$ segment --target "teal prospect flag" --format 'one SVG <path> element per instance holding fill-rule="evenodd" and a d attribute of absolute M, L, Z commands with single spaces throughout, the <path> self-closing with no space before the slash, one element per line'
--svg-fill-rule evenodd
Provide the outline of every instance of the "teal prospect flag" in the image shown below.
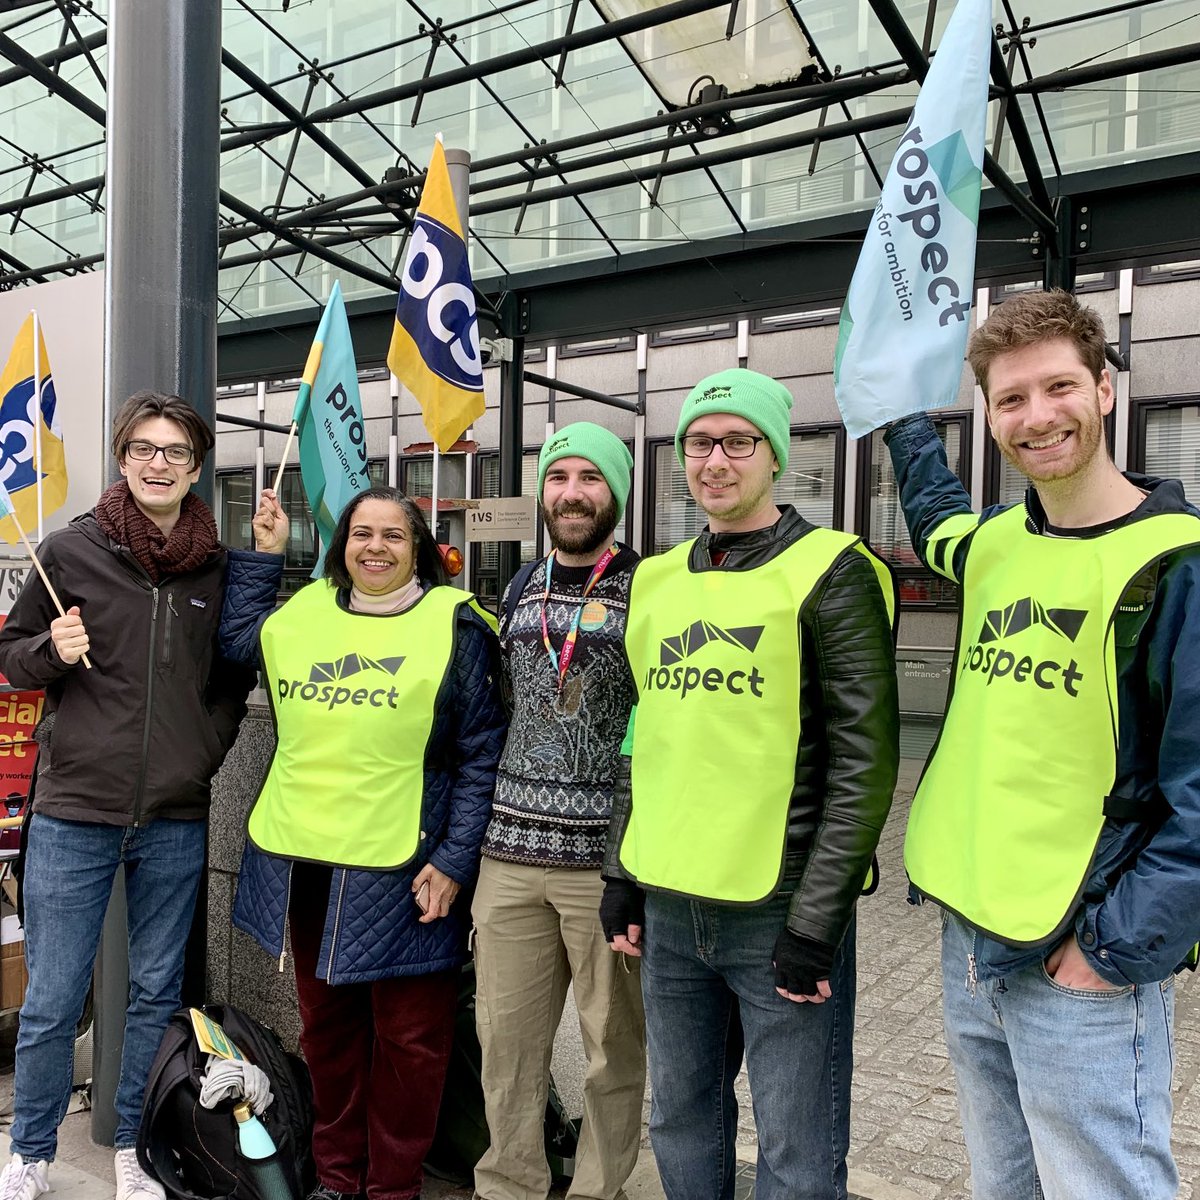
<path fill-rule="evenodd" d="M 324 548 L 329 546 L 340 514 L 350 498 L 370 488 L 365 430 L 359 395 L 356 366 L 348 321 L 339 283 L 335 282 L 312 344 L 295 404 L 293 418 L 299 432 L 299 454 L 303 486 Z M 319 555 L 313 578 L 322 575 L 323 562 Z"/>
<path fill-rule="evenodd" d="M 991 45 L 991 0 L 958 0 L 892 161 L 870 223 L 841 314 L 834 367 L 835 393 L 848 433 L 859 437 L 904 414 L 945 406 L 957 398 L 973 298 L 977 225 L 981 187 Z"/>

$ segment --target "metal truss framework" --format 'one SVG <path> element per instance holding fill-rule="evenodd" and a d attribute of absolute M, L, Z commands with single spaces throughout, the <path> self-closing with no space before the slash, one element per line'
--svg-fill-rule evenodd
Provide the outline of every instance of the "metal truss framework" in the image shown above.
<path fill-rule="evenodd" d="M 478 23 L 544 10 L 547 0 L 489 0 L 477 14 L 446 25 L 432 17 L 433 0 L 401 0 L 420 25 L 417 33 L 355 55 L 319 64 L 287 40 L 284 20 L 271 21 L 248 0 L 236 2 L 296 59 L 296 70 L 269 81 L 225 49 L 221 61 L 240 88 L 222 100 L 228 107 L 252 95 L 267 105 L 275 119 L 241 125 L 223 110 L 222 154 L 253 151 L 279 172 L 278 190 L 266 205 L 222 190 L 221 269 L 272 265 L 295 283 L 297 308 L 311 324 L 313 296 L 298 277 L 306 258 L 318 258 L 379 289 L 380 295 L 351 307 L 365 317 L 387 309 L 424 173 L 400 147 L 381 111 L 411 101 L 413 123 L 432 96 L 474 82 L 506 117 L 521 147 L 475 158 L 470 189 L 471 218 L 514 213 L 516 234 L 531 206 L 569 198 L 576 202 L 605 255 L 567 270 L 513 271 L 487 234 L 472 236 L 500 274 L 486 289 L 497 296 L 541 295 L 556 281 L 574 296 L 588 277 L 634 279 L 644 268 L 727 271 L 738 255 L 768 270 L 781 245 L 819 247 L 822 238 L 862 230 L 866 215 L 749 230 L 714 174 L 722 166 L 801 147 L 811 147 L 810 174 L 824 145 L 853 138 L 865 168 L 878 182 L 885 164 L 874 162 L 863 135 L 900 129 L 911 111 L 908 103 L 854 118 L 848 103 L 924 79 L 938 0 L 928 0 L 924 45 L 893 0 L 867 0 L 872 15 L 889 39 L 894 55 L 853 72 L 832 71 L 793 0 L 787 3 L 814 55 L 815 78 L 674 109 L 664 102 L 658 115 L 544 142 L 491 83 L 500 72 L 543 64 L 547 91 L 570 81 L 573 54 L 714 9 L 737 17 L 738 0 L 677 0 L 649 3 L 629 18 L 577 28 L 575 0 L 563 35 L 472 61 L 463 47 Z M 1035 75 L 1028 51 L 1038 35 L 1088 20 L 1152 8 L 1158 0 L 1125 0 L 1076 17 L 1018 21 L 1012 0 L 1002 0 L 1006 19 L 996 27 L 991 60 L 992 96 L 1000 110 L 984 171 L 994 190 L 985 196 L 985 220 L 1003 226 L 1010 248 L 1035 265 L 1079 257 L 1067 199 L 1081 196 L 1077 176 L 1063 176 L 1042 104 L 1043 96 L 1200 60 L 1200 41 Z M 102 88 L 106 82 L 95 53 L 106 44 L 105 23 L 86 0 L 33 0 L 0 26 L 0 111 L 6 87 L 31 81 L 90 121 L 95 135 L 75 149 L 93 149 L 104 137 L 105 109 L 66 78 L 63 68 L 84 66 Z M 38 147 L 3 139 L 18 164 L 1 170 L 0 223 L 37 232 L 47 249 L 42 261 L 25 262 L 0 245 L 0 290 L 89 270 L 103 262 L 102 252 L 76 254 L 37 223 L 37 209 L 78 198 L 81 212 L 102 213 L 105 177 L 74 178 Z M 588 197 L 636 181 L 655 207 L 664 180 L 701 173 L 724 203 L 738 234 L 732 237 L 695 239 L 667 250 L 623 251 Z M 425 56 L 422 77 L 364 94 L 348 94 L 336 81 L 336 68 L 380 52 Z M 1187 189 L 1172 158 L 1098 169 L 1089 185 L 1114 196 L 1158 173 L 1159 187 Z M 1130 259 L 1145 258 L 1149 245 L 1200 247 L 1193 219 L 1181 205 L 1179 237 L 1132 220 L 1112 253 Z M 296 171 L 297 151 L 307 142 L 357 185 L 339 196 L 315 194 Z M 395 163 L 382 180 L 372 176 L 338 138 L 346 119 L 370 130 Z M 240 309 L 235 298 L 221 299 L 230 337 L 253 339 L 260 326 L 287 327 L 288 317 L 257 317 Z M 62 23 L 56 46 L 38 56 L 23 46 L 23 31 L 55 19 Z M 580 323 L 577 313 L 554 321 L 511 317 L 525 337 Z M 675 288 L 661 300 L 660 321 L 680 317 L 681 294 Z M 998 162 L 1008 143 L 1025 178 L 1017 184 Z M 584 324 L 600 329 L 614 306 L 600 301 Z M 1030 97 L 1038 131 L 1031 130 L 1020 97 Z M 1048 150 L 1050 175 L 1034 144 L 1036 135 Z M 639 301 L 635 324 L 656 319 Z M 795 117 L 816 113 L 818 120 L 798 129 Z M 303 204 L 286 203 L 289 188 L 306 196 Z M 796 298 L 814 291 L 807 283 L 792 288 Z M 317 94 L 337 99 L 314 107 Z"/>

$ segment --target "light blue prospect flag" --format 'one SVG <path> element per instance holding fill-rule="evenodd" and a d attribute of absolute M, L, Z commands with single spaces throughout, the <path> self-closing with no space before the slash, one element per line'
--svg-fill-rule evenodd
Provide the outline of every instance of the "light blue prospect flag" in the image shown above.
<path fill-rule="evenodd" d="M 303 373 L 292 416 L 298 428 L 302 483 L 324 548 L 330 545 L 339 515 L 351 498 L 370 488 L 365 430 L 358 388 L 358 378 L 349 325 L 339 283 L 335 282 L 321 319 Z M 320 553 L 312 577 L 321 577 L 323 565 Z"/>
<path fill-rule="evenodd" d="M 981 187 L 991 45 L 991 0 L 958 0 L 892 161 L 870 223 L 841 314 L 834 367 L 835 393 L 848 433 L 859 437 L 905 414 L 945 406 L 957 398 L 973 298 L 977 226 Z"/>

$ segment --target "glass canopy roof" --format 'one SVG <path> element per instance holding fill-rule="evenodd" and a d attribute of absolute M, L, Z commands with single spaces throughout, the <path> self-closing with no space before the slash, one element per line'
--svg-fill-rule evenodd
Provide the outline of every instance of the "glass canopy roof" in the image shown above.
<path fill-rule="evenodd" d="M 220 320 L 299 310 L 325 298 L 335 276 L 349 298 L 384 294 L 393 287 L 410 217 L 435 133 L 471 154 L 471 258 L 475 279 L 484 287 L 552 265 L 607 260 L 666 244 L 705 253 L 705 242 L 734 236 L 770 240 L 772 228 L 871 208 L 931 53 L 935 53 L 955 0 L 354 0 L 223 0 L 221 192 L 242 205 L 221 208 Z M 1046 212 L 1063 174 L 1200 150 L 1200 6 L 1193 0 L 998 1 L 987 185 Z M 97 268 L 103 264 L 107 0 L 11 0 L 0 30 L 0 289 Z M 280 240 L 278 224 L 302 242 Z"/>

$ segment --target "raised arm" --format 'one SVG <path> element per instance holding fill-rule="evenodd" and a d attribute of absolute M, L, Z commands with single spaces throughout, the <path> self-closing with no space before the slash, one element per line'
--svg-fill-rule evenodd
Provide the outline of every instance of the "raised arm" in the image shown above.
<path fill-rule="evenodd" d="M 274 609 L 281 581 L 284 562 L 283 553 L 288 537 L 289 523 L 272 490 L 264 489 L 252 525 L 256 546 L 254 551 L 229 549 L 226 583 L 218 639 L 220 654 L 232 662 L 248 664 L 257 662 L 259 633 L 262 624 Z"/>
<path fill-rule="evenodd" d="M 970 496 L 948 465 L 944 446 L 930 418 L 922 413 L 902 418 L 888 427 L 883 437 L 890 451 L 906 523 L 915 552 L 928 567 L 955 582 L 959 582 L 966 541 L 980 518 L 972 512 Z"/>

